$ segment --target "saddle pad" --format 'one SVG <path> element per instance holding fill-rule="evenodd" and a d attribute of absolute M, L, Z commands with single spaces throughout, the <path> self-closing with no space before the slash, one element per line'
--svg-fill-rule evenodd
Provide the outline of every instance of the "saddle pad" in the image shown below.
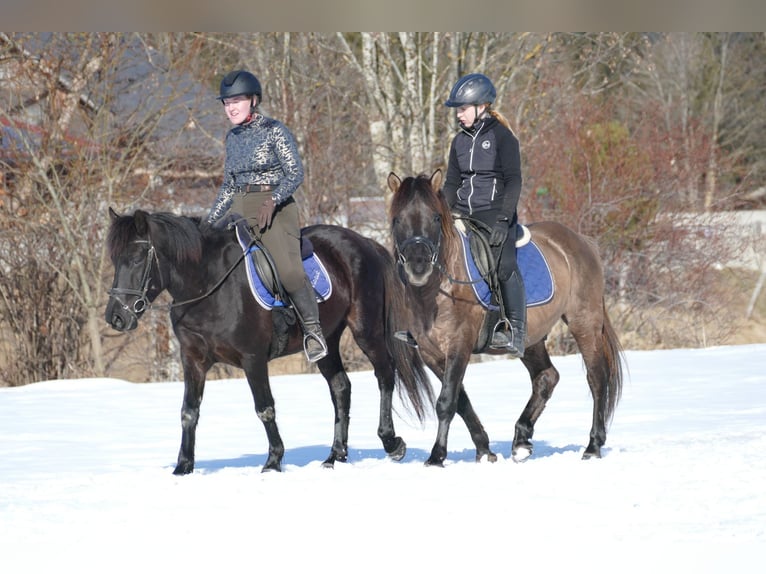
<path fill-rule="evenodd" d="M 265 284 L 258 272 L 253 259 L 255 252 L 262 249 L 254 244 L 245 254 L 245 259 L 248 281 L 253 295 L 257 302 L 265 309 L 269 310 L 275 307 L 286 307 L 285 302 L 277 298 Z M 303 267 L 310 282 L 315 291 L 318 302 L 326 301 L 332 295 L 332 284 L 331 279 L 325 267 L 317 255 L 312 251 L 311 255 L 303 259 Z M 247 245 L 238 233 L 238 238 L 243 249 L 247 249 Z"/>
<path fill-rule="evenodd" d="M 554 286 L 549 266 L 538 246 L 532 240 L 517 249 L 517 261 L 525 287 L 527 307 L 543 305 L 551 300 L 554 294 Z M 497 306 L 491 303 L 491 291 L 487 282 L 482 278 L 472 255 L 468 235 L 458 228 L 461 241 L 465 268 L 472 283 L 472 287 L 479 302 L 486 308 L 496 310 Z"/>

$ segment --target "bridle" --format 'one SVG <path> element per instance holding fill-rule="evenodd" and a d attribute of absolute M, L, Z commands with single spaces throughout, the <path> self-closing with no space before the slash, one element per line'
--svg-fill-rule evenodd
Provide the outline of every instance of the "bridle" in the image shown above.
<path fill-rule="evenodd" d="M 153 263 L 156 262 L 159 269 L 159 262 L 155 248 L 150 240 L 135 240 L 134 244 L 149 244 L 139 289 L 123 288 L 111 288 L 108 292 L 110 298 L 114 298 L 117 303 L 127 312 L 131 314 L 137 321 L 150 305 L 147 296 L 151 281 L 151 271 Z M 137 296 L 131 307 L 123 300 L 121 296 L 133 296 Z"/>

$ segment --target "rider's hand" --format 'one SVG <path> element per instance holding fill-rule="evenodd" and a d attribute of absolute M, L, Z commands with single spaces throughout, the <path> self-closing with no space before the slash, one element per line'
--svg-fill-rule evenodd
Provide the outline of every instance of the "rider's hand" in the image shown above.
<path fill-rule="evenodd" d="M 509 229 L 509 219 L 505 216 L 498 216 L 497 220 L 492 229 L 489 240 L 490 246 L 494 247 L 502 245 L 505 241 L 508 235 Z"/>
<path fill-rule="evenodd" d="M 270 226 L 275 208 L 275 203 L 273 197 L 269 196 L 263 203 L 259 209 L 257 218 L 259 229 L 263 229 Z"/>

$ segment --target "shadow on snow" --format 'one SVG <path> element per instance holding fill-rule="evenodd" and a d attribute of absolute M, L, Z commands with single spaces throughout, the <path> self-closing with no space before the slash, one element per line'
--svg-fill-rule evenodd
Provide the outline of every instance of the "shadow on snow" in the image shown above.
<path fill-rule="evenodd" d="M 197 460 L 195 468 L 209 472 L 229 468 L 239 468 L 260 467 L 264 465 L 268 456 L 266 452 L 258 454 L 245 454 L 236 458 Z M 320 463 L 328 451 L 327 444 L 300 447 L 286 450 L 283 462 L 286 465 L 305 467 Z M 585 448 L 581 445 L 570 444 L 565 446 L 557 446 L 551 445 L 545 441 L 537 441 L 534 452 L 528 460 L 540 459 L 560 454 L 572 453 L 579 454 Z M 351 464 L 367 459 L 385 460 L 389 458 L 382 448 L 359 449 L 349 448 L 348 460 Z M 475 462 L 476 449 L 470 448 L 461 450 L 449 451 L 448 461 L 453 462 Z M 425 462 L 430 455 L 429 451 L 417 448 L 408 448 L 407 453 L 401 463 Z M 509 460 L 512 447 L 512 441 L 492 442 L 492 449 Z M 605 455 L 609 450 L 605 449 Z"/>

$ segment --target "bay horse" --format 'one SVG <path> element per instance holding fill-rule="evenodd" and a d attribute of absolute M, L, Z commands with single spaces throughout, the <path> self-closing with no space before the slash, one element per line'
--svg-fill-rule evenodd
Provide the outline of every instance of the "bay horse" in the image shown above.
<path fill-rule="evenodd" d="M 105 315 L 107 323 L 120 332 L 135 329 L 141 316 L 161 292 L 166 290 L 175 300 L 169 306 L 173 330 L 179 342 L 184 381 L 184 393 L 181 411 L 182 439 L 174 474 L 181 475 L 193 472 L 196 431 L 207 372 L 218 361 L 243 369 L 254 400 L 256 414 L 264 426 L 269 445 L 268 456 L 262 470 L 281 470 L 284 447 L 276 422 L 274 400 L 270 387 L 267 364 L 273 358 L 302 351 L 302 333 L 292 310 L 263 308 L 252 295 L 244 268 L 243 249 L 232 231 L 201 224 L 199 218 L 138 210 L 132 215 L 119 215 L 110 207 L 111 223 L 106 244 L 115 272 Z M 403 290 L 396 274 L 394 261 L 385 247 L 348 229 L 329 225 L 314 225 L 303 230 L 332 280 L 332 294 L 319 304 L 321 325 L 328 345 L 328 354 L 316 364 L 328 384 L 335 412 L 334 436 L 330 454 L 322 465 L 332 467 L 336 461 L 346 462 L 351 386 L 339 353 L 340 336 L 347 327 L 373 366 L 380 393 L 379 425 L 377 431 L 387 456 L 399 461 L 406 453 L 406 444 L 395 432 L 392 416 L 392 398 L 395 387 L 420 421 L 433 395 L 424 365 L 416 353 L 392 338 L 401 319 Z"/>
<path fill-rule="evenodd" d="M 463 418 L 476 448 L 476 461 L 484 457 L 493 462 L 498 458 L 489 448 L 489 439 L 463 387 L 463 378 L 473 352 L 502 354 L 478 343 L 486 325 L 494 325 L 494 321 L 486 322 L 487 309 L 482 306 L 472 290 L 472 284 L 462 260 L 460 239 L 447 204 L 441 193 L 442 173 L 438 169 L 429 177 L 423 174 L 402 180 L 392 171 L 387 182 L 393 196 L 389 211 L 391 231 L 402 280 L 406 283 L 407 301 L 411 311 L 408 339 L 418 347 L 426 364 L 442 382 L 436 405 L 438 424 L 437 437 L 426 464 L 442 466 L 447 454 L 447 440 L 450 424 L 456 413 Z M 600 457 L 606 438 L 606 430 L 621 396 L 623 351 L 606 311 L 604 296 L 604 274 L 595 242 L 556 222 L 541 222 L 530 225 L 531 238 L 549 265 L 554 290 L 548 302 L 527 309 L 527 345 L 522 361 L 531 376 L 532 394 L 516 423 L 511 455 L 514 461 L 524 461 L 531 455 L 534 426 L 559 380 L 559 373 L 553 365 L 545 345 L 546 336 L 560 319 L 566 324 L 581 353 L 593 401 L 592 422 L 589 441 L 582 458 Z"/>

